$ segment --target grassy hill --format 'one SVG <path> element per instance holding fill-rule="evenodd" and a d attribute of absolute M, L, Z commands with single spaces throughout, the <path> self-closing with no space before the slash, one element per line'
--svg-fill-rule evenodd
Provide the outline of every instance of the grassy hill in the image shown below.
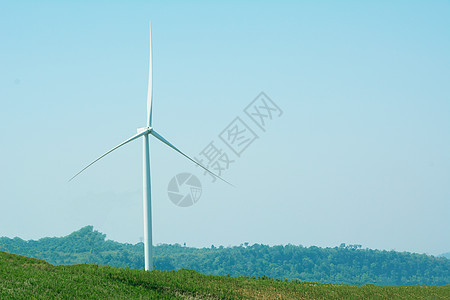
<path fill-rule="evenodd" d="M 450 299 L 450 286 L 435 287 L 423 286 L 389 287 L 380 287 L 372 285 L 358 286 L 323 284 L 308 282 L 274 280 L 266 278 L 228 277 L 224 276 L 202 275 L 194 271 L 184 269 L 176 271 L 153 271 L 149 272 L 105 266 L 101 267 L 94 264 L 88 264 L 66 266 L 62 265 L 54 266 L 44 261 L 23 256 L 0 252 L 0 299 L 54 298 L 125 299 L 149 298 L 154 299 L 328 299 L 353 299 L 357 298 L 396 299 Z"/>
<path fill-rule="evenodd" d="M 161 245 L 154 247 L 154 261 L 157 270 L 168 270 L 191 269 L 207 275 L 228 275 L 235 277 L 246 275 L 252 277 L 268 276 L 272 278 L 342 284 L 358 285 L 373 284 L 381 286 L 426 285 L 438 286 L 450 284 L 450 259 L 443 258 L 414 253 L 363 249 L 358 245 L 343 245 L 333 248 L 305 247 L 292 245 L 278 246 L 270 246 L 258 244 L 235 247 L 213 247 L 200 249 L 181 246 L 182 245 Z M 37 241 L 25 241 L 19 238 L 0 238 L 0 251 L 42 259 L 56 265 L 90 263 L 135 269 L 143 269 L 144 262 L 142 242 L 134 245 L 107 240 L 105 235 L 94 230 L 92 226 L 87 226 L 67 236 L 58 238 L 43 238 Z"/>

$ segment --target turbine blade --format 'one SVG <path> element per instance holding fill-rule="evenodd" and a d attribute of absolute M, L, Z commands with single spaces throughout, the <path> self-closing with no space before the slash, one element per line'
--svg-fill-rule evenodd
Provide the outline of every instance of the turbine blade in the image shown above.
<path fill-rule="evenodd" d="M 148 133 L 148 131 L 143 131 L 133 136 L 121 143 L 102 155 L 85 167 L 71 178 L 70 177 L 69 182 L 72 180 L 84 171 L 102 158 L 122 146 Z"/>
<path fill-rule="evenodd" d="M 152 125 L 152 46 L 151 27 L 151 22 L 150 24 L 150 35 L 149 62 L 149 72 L 148 85 L 147 104 L 147 127 L 151 127 Z"/>
<path fill-rule="evenodd" d="M 234 187 L 231 183 L 222 178 L 211 171 L 196 161 L 184 153 L 160 135 L 153 129 L 150 133 L 151 134 L 165 144 L 179 153 L 194 163 L 199 166 L 206 171 L 217 178 L 218 178 L 224 182 Z"/>

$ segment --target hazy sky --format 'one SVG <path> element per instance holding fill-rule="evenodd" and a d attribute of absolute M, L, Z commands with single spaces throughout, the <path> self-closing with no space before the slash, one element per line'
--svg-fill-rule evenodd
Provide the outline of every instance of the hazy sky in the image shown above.
<path fill-rule="evenodd" d="M 222 175 L 237 188 L 218 182 L 214 183 L 190 162 L 152 138 L 151 143 L 154 243 L 185 243 L 189 246 L 232 245 L 250 243 L 336 246 L 343 242 L 371 248 L 437 254 L 450 251 L 450 1 L 329 1 L 217 2 L 81 1 L 2 1 L 0 5 L 0 192 L 0 236 L 36 239 L 47 236 L 62 236 L 89 224 L 116 241 L 137 243 L 143 235 L 142 198 L 142 141 L 134 142 L 106 157 L 69 184 L 68 179 L 96 157 L 135 133 L 137 128 L 145 126 L 149 35 L 148 21 L 152 20 L 154 80 L 154 127 L 163 135 L 190 155 L 197 156 L 211 141 L 234 161 Z M 168 199 L 167 188 L 172 176 L 183 172 L 193 172 L 203 183 L 203 195 L 194 206 L 182 208 L 176 206 Z M 237 116 L 259 136 L 238 158 L 218 136 Z M 262 90 L 284 111 L 281 116 L 275 115 L 263 132 L 243 111 Z"/>

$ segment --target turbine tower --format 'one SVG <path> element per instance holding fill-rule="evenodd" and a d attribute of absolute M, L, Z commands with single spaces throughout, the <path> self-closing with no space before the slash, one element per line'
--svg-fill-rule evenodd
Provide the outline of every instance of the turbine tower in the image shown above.
<path fill-rule="evenodd" d="M 148 90 L 147 97 L 147 123 L 146 127 L 137 129 L 138 133 L 129 138 L 105 153 L 96 159 L 72 177 L 69 182 L 99 160 L 120 147 L 143 136 L 143 205 L 144 227 L 144 244 L 145 266 L 145 270 L 153 270 L 152 243 L 152 223 L 151 200 L 150 158 L 149 135 L 153 136 L 157 139 L 182 155 L 214 176 L 231 185 L 231 184 L 206 168 L 184 153 L 159 134 L 158 134 L 152 126 L 152 103 L 153 99 L 152 92 L 152 50 L 151 23 L 150 26 L 150 45 L 149 68 Z"/>

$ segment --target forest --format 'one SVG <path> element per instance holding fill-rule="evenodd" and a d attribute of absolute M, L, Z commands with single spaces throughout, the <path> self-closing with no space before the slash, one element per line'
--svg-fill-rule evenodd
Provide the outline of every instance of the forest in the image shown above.
<path fill-rule="evenodd" d="M 450 283 L 450 259 L 413 253 L 364 249 L 359 245 L 341 245 L 333 248 L 307 247 L 292 245 L 271 246 L 246 243 L 240 246 L 228 247 L 193 248 L 180 245 L 158 245 L 154 247 L 154 260 L 155 268 L 162 271 L 185 269 L 191 269 L 204 274 L 236 277 L 243 276 L 251 278 L 267 277 L 277 279 L 286 279 L 292 281 L 310 281 L 326 283 L 358 285 L 371 284 L 383 286 L 426 285 L 442 286 Z M 87 263 L 134 269 L 144 269 L 143 243 L 129 244 L 106 240 L 106 235 L 97 231 L 91 226 L 87 226 L 67 236 L 26 241 L 19 238 L 0 237 L 0 251 L 42 259 L 56 265 L 63 265 Z"/>

